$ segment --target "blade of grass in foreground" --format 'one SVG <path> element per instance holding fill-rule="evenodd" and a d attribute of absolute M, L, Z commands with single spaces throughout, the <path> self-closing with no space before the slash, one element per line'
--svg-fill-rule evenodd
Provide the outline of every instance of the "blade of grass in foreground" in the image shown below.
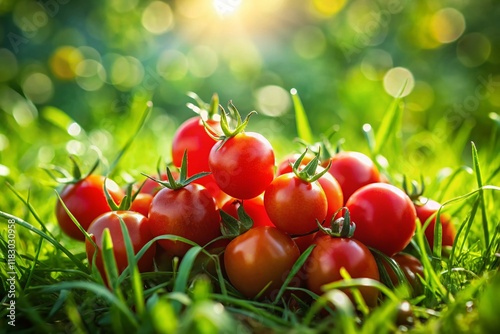
<path fill-rule="evenodd" d="M 25 221 L 17 217 L 7 213 L 0 211 L 0 216 L 7 220 L 14 220 L 16 224 L 21 226 L 37 234 L 49 242 L 62 252 L 82 271 L 86 273 L 88 270 L 86 266 L 68 250 L 52 237 Z"/>
<path fill-rule="evenodd" d="M 290 92 L 292 96 L 292 100 L 294 105 L 296 121 L 296 126 L 298 134 L 298 137 L 304 141 L 309 144 L 313 143 L 313 137 L 312 133 L 307 116 L 297 91 L 294 87 Z"/>
<path fill-rule="evenodd" d="M 474 143 L 475 142 L 471 142 L 472 148 L 472 153 L 473 165 L 476 176 L 479 192 L 478 194 L 481 207 L 482 218 L 482 222 L 484 237 L 484 242 L 485 248 L 488 248 L 490 240 L 488 219 L 486 210 L 484 192 L 482 188 L 483 184 L 477 149 Z"/>
<path fill-rule="evenodd" d="M 200 246 L 191 247 L 183 258 L 180 265 L 178 274 L 174 283 L 173 291 L 174 293 L 178 292 L 182 293 L 186 292 L 189 276 L 195 260 L 198 255 L 202 249 Z M 173 306 L 176 313 L 180 312 L 181 304 L 177 302 L 174 302 Z"/>
<path fill-rule="evenodd" d="M 68 281 L 48 286 L 40 286 L 36 289 L 40 289 L 42 293 L 48 293 L 59 292 L 63 290 L 76 290 L 80 289 L 89 291 L 102 298 L 106 300 L 124 315 L 131 324 L 136 328 L 138 327 L 138 323 L 134 315 L 130 309 L 116 296 L 112 292 L 102 285 L 93 282 L 79 281 Z"/>

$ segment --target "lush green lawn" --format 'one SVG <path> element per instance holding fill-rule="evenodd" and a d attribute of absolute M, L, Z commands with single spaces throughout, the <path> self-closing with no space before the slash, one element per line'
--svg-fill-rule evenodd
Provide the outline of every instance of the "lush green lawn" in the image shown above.
<path fill-rule="evenodd" d="M 380 1 L 372 5 L 362 1 L 261 1 L 254 8 L 245 1 L 239 16 L 219 18 L 204 1 L 181 2 L 121 1 L 55 2 L 4 1 L 0 6 L 0 207 L 1 332 L 135 332 L 154 333 L 337 332 L 492 333 L 500 329 L 500 278 L 498 271 L 500 260 L 500 124 L 498 90 L 498 6 L 494 3 L 420 3 Z M 113 279 L 114 290 L 106 287 L 96 269 L 89 266 L 84 245 L 65 236 L 57 225 L 54 209 L 62 186 L 51 179 L 44 169 L 57 165 L 71 170 L 70 154 L 76 157 L 85 172 L 99 159 L 98 173 L 109 176 L 123 186 L 153 173 L 171 160 L 171 142 L 176 128 L 191 115 L 187 91 L 195 91 L 206 101 L 217 91 L 224 106 L 231 99 L 243 114 L 256 110 L 248 129 L 264 134 L 272 144 L 278 160 L 290 152 L 303 149 L 296 137 L 315 143 L 328 133 L 330 146 L 367 153 L 395 186 L 402 187 L 403 178 L 425 182 L 425 196 L 443 203 L 442 212 L 450 215 L 458 233 L 453 247 L 428 246 L 419 227 L 407 250 L 422 260 L 425 276 L 423 294 L 413 297 L 407 289 L 395 289 L 379 282 L 347 279 L 320 297 L 302 288 L 290 287 L 282 290 L 279 299 L 270 301 L 244 299 L 229 283 L 218 258 L 194 246 L 182 260 L 141 275 L 132 269 Z M 347 286 L 373 285 L 381 291 L 378 308 L 369 309 L 361 302 L 352 303 L 337 288 Z M 297 103 L 289 92 L 298 89 L 310 126 L 297 115 Z M 397 319 L 407 301 L 413 313 L 410 324 Z M 148 100 L 155 104 L 144 124 L 142 118 Z M 394 99 L 404 85 L 403 98 Z M 227 9 L 227 1 L 218 4 Z"/>

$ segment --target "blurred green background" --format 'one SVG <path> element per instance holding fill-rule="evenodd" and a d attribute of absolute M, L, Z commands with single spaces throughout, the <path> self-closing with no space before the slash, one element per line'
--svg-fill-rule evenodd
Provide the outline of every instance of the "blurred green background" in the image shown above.
<path fill-rule="evenodd" d="M 250 127 L 270 137 L 280 157 L 296 146 L 292 141 L 296 134 L 290 89 L 297 88 L 317 137 L 337 123 L 341 131 L 331 140 L 345 139 L 344 148 L 363 151 L 368 149 L 361 130 L 363 124 L 370 123 L 376 130 L 391 102 L 406 82 L 402 134 L 405 140 L 402 149 L 406 172 L 415 178 L 424 169 L 429 172 L 447 166 L 457 166 L 470 152 L 469 140 L 474 140 L 480 149 L 489 144 L 494 125 L 491 119 L 500 106 L 500 4 L 493 0 L 408 1 L 398 0 L 188 0 L 166 1 L 126 0 L 39 0 L 0 0 L 0 175 L 15 179 L 17 185 L 30 184 L 28 174 L 38 170 L 40 165 L 55 163 L 68 165 L 67 153 L 75 154 L 91 165 L 95 153 L 90 147 L 95 146 L 110 160 L 134 130 L 148 98 L 154 102 L 154 111 L 125 164 L 124 169 L 153 170 L 159 157 L 169 160 L 170 140 L 177 125 L 194 114 L 185 106 L 190 101 L 185 92 L 194 91 L 206 101 L 217 91 L 224 106 L 230 98 L 244 115 L 255 108 L 260 115 L 253 118 Z"/>

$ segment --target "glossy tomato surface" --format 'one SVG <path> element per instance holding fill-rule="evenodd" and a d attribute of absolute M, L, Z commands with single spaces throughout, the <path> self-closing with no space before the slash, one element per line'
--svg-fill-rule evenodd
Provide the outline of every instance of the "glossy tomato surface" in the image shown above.
<path fill-rule="evenodd" d="M 232 240 L 226 248 L 224 255 L 224 264 L 227 275 L 232 285 L 247 298 L 254 298 L 270 283 L 264 294 L 266 297 L 273 298 L 282 285 L 293 265 L 300 255 L 298 247 L 290 237 L 276 228 L 268 226 L 262 226 L 253 228 Z"/>
<path fill-rule="evenodd" d="M 322 222 L 326 217 L 328 210 L 328 202 L 325 193 L 321 186 L 317 181 L 310 183 L 300 179 L 293 173 L 288 173 L 276 177 L 268 187 L 264 194 L 264 204 L 267 212 L 271 220 L 276 227 L 285 232 L 291 234 L 306 234 L 318 228 L 316 220 Z"/>
<path fill-rule="evenodd" d="M 354 192 L 363 186 L 371 183 L 380 182 L 380 175 L 378 170 L 371 158 L 361 152 L 349 151 L 342 151 L 331 157 L 331 165 L 329 171 L 335 178 L 341 186 L 345 203 Z"/>
<path fill-rule="evenodd" d="M 95 219 L 89 227 L 88 232 L 98 247 L 95 264 L 104 278 L 105 276 L 104 266 L 102 257 L 103 239 L 103 234 L 105 229 L 109 229 L 113 246 L 113 251 L 119 273 L 121 273 L 128 265 L 128 261 L 125 243 L 120 222 L 120 218 L 123 220 L 130 236 L 135 255 L 153 238 L 147 226 L 147 218 L 140 213 L 129 211 L 117 211 L 115 212 L 107 212 Z M 153 268 L 153 261 L 155 254 L 156 246 L 152 245 L 144 254 L 138 262 L 138 267 L 141 272 L 151 271 Z M 95 252 L 95 247 L 86 239 L 86 250 L 89 263 L 91 263 Z"/>
<path fill-rule="evenodd" d="M 111 211 L 106 199 L 104 191 L 104 182 L 106 181 L 106 188 L 115 202 L 120 202 L 124 196 L 124 192 L 115 182 L 100 175 L 93 174 L 73 184 L 69 184 L 64 187 L 60 194 L 61 199 L 82 227 L 87 230 L 92 221 L 103 213 Z M 84 241 L 85 237 L 68 215 L 59 200 L 56 205 L 55 214 L 60 227 L 65 234 L 76 240 Z"/>
<path fill-rule="evenodd" d="M 267 139 L 263 136 L 257 133 L 251 132 L 242 132 L 227 140 L 222 146 L 222 142 L 215 145 L 212 149 L 209 156 L 209 166 L 217 184 L 226 194 L 238 199 L 248 199 L 253 198 L 261 194 L 271 182 L 274 177 L 274 168 L 275 161 L 273 148 Z"/>
<path fill-rule="evenodd" d="M 340 268 L 345 268 L 352 278 L 370 278 L 376 280 L 380 280 L 378 268 L 375 259 L 368 248 L 363 244 L 357 240 L 353 239 L 332 237 L 327 235 L 322 235 L 315 239 L 316 246 L 310 255 L 304 269 L 307 276 L 307 287 L 313 292 L 320 295 L 324 292 L 322 287 L 326 284 L 342 280 L 343 278 L 340 273 Z M 367 287 L 358 287 L 367 305 L 374 307 L 377 303 L 378 295 L 378 289 Z"/>
<path fill-rule="evenodd" d="M 152 202 L 150 208 L 148 225 L 152 234 L 154 237 L 162 235 L 170 234 L 186 238 L 202 246 L 209 242 L 220 235 L 220 215 L 213 198 L 206 188 L 200 185 L 192 183 L 187 185 L 183 188 L 175 190 L 164 188 L 157 193 Z M 182 257 L 192 246 L 181 241 L 165 240 L 159 240 L 159 244 L 169 253 L 174 256 L 178 256 Z"/>
<path fill-rule="evenodd" d="M 153 197 L 154 196 L 148 193 L 139 193 L 132 202 L 131 204 L 130 211 L 138 212 L 147 217 L 149 213 L 149 209 L 152 202 Z"/>
<path fill-rule="evenodd" d="M 325 194 L 327 201 L 328 206 L 326 215 L 325 220 L 323 225 L 329 227 L 336 213 L 344 204 L 342 188 L 336 179 L 330 173 L 326 173 L 318 179 L 318 181 L 322 188 Z M 325 169 L 322 167 L 318 167 L 318 173 Z M 340 215 L 338 215 L 334 218 L 339 218 Z"/>
<path fill-rule="evenodd" d="M 425 235 L 428 242 L 432 250 L 434 243 L 434 231 L 437 217 L 437 213 L 441 206 L 441 204 L 431 199 L 426 199 L 422 198 L 421 201 L 424 204 L 416 204 L 415 206 L 417 215 L 422 225 L 426 224 L 427 220 L 431 219 L 425 230 Z M 451 221 L 451 217 L 446 213 L 440 213 L 440 221 L 442 228 L 442 237 L 441 241 L 443 246 L 452 246 L 454 242 L 456 234 L 456 229 Z"/>
<path fill-rule="evenodd" d="M 347 201 L 346 206 L 349 210 L 352 221 L 356 224 L 356 229 L 354 233 L 354 238 L 362 242 L 366 245 L 381 251 L 387 255 L 390 256 L 402 251 L 410 242 L 414 234 L 416 227 L 416 214 L 414 206 L 411 200 L 406 193 L 393 185 L 382 183 L 374 183 L 365 186 L 357 190 Z"/>

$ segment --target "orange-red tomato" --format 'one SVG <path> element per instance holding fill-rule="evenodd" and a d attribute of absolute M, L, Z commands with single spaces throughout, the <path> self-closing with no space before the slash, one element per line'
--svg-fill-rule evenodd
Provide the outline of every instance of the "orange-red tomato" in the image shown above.
<path fill-rule="evenodd" d="M 274 227 L 266 226 L 251 228 L 251 229 L 232 240 L 226 248 L 224 255 L 224 264 L 227 275 L 232 285 L 247 298 L 254 298 L 268 285 L 264 295 L 271 298 L 275 295 L 282 285 L 293 265 L 297 260 L 300 255 L 299 249 L 293 240 L 287 235 Z"/>

